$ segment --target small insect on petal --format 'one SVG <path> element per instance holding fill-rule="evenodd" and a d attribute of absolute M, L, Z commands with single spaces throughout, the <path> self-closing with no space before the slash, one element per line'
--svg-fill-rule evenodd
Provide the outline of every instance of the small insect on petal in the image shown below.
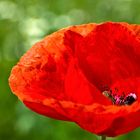
<path fill-rule="evenodd" d="M 132 105 L 130 104 L 135 103 L 133 102 L 137 100 L 137 97 L 135 93 L 129 93 L 126 97 L 124 93 L 121 95 L 113 94 L 111 90 L 110 91 L 106 91 L 102 92 L 102 94 L 112 101 L 113 104 L 116 105 Z"/>
<path fill-rule="evenodd" d="M 114 103 L 112 104 L 115 104 L 115 100 L 116 101 L 112 94 L 112 91 L 110 90 L 108 91 L 103 91 L 102 94 L 108 98 Z"/>
<path fill-rule="evenodd" d="M 127 105 L 131 105 L 133 103 L 135 103 L 133 102 L 137 100 L 137 97 L 135 93 L 131 93 L 129 94 L 128 94 L 124 100 L 124 104 Z"/>
<path fill-rule="evenodd" d="M 102 94 L 107 97 L 108 97 L 112 94 L 108 91 L 103 91 Z"/>

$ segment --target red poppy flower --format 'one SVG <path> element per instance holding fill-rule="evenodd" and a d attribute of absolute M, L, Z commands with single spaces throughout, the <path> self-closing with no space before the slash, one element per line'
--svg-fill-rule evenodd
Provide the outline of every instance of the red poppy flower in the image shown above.
<path fill-rule="evenodd" d="M 140 85 L 140 32 L 138 25 L 130 25 L 126 23 L 119 23 L 108 22 L 101 24 L 88 24 L 69 27 L 56 32 L 48 36 L 43 40 L 32 47 L 26 54 L 22 56 L 19 62 L 12 70 L 9 80 L 10 86 L 12 90 L 27 107 L 40 114 L 56 119 L 70 121 L 77 123 L 82 128 L 98 135 L 115 136 L 128 132 L 140 126 Z"/>

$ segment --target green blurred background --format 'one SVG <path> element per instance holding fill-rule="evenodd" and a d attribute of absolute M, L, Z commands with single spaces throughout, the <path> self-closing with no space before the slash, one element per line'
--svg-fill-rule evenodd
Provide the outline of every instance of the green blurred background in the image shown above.
<path fill-rule="evenodd" d="M 86 23 L 93 22 L 101 22 L 109 20 L 114 21 L 125 21 L 131 23 L 140 23 L 140 0 L 39 0 L 0 0 L 0 140 L 64 140 L 98 140 L 98 137 L 90 133 L 83 130 L 73 123 L 59 121 L 44 117 L 37 114 L 27 109 L 11 92 L 8 85 L 8 79 L 10 71 L 13 65 L 15 65 L 23 53 L 30 48 L 33 44 L 41 39 L 45 36 L 59 29 L 70 25 Z M 114 138 L 116 140 L 140 140 L 140 130 L 139 128 L 129 134 Z M 113 139 L 113 138 L 109 138 L 109 140 Z M 120 126 L 121 129 L 121 123 Z"/>

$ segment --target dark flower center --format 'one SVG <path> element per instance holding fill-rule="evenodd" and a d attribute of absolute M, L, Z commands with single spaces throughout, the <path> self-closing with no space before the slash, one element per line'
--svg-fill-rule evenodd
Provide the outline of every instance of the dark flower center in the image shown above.
<path fill-rule="evenodd" d="M 112 90 L 106 90 L 102 92 L 104 96 L 108 97 L 110 99 L 114 105 L 130 105 L 136 101 L 137 99 L 137 95 L 136 94 L 132 92 L 128 94 L 125 94 L 124 91 L 121 95 L 119 94 L 118 93 L 118 89 L 115 89 L 115 92 L 112 92 Z"/>

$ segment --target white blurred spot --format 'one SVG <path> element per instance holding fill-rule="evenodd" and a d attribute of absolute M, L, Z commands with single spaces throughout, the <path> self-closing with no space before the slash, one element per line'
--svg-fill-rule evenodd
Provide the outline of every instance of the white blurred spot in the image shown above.
<path fill-rule="evenodd" d="M 37 42 L 43 38 L 44 34 L 46 34 L 46 32 L 48 32 L 50 28 L 50 23 L 49 25 L 48 21 L 43 18 L 30 18 L 26 19 L 22 22 L 21 22 L 19 26 L 20 26 L 20 29 L 23 34 L 26 38 L 26 40 L 25 49 L 28 50 L 33 44 Z"/>
<path fill-rule="evenodd" d="M 25 20 L 22 24 L 21 28 L 22 32 L 23 32 L 27 35 L 32 37 L 36 37 L 42 35 L 44 32 L 44 30 L 48 30 L 49 28 L 48 22 L 44 19 L 42 18 L 28 18 L 30 19 L 25 19 Z"/>
<path fill-rule="evenodd" d="M 12 20 L 16 19 L 17 11 L 17 5 L 14 3 L 10 1 L 1 1 L 0 4 L 0 19 L 12 19 Z"/>

